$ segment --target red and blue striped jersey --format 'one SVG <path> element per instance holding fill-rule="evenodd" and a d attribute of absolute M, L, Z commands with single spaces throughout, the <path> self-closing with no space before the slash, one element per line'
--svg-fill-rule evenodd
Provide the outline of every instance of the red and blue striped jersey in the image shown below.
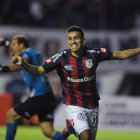
<path fill-rule="evenodd" d="M 88 48 L 85 45 L 83 54 L 79 57 L 76 57 L 72 56 L 71 51 L 70 49 L 67 49 L 57 54 L 46 60 L 44 64 L 42 65 L 46 72 L 48 72 L 56 69 L 59 76 L 60 76 L 63 98 L 63 103 L 67 105 L 73 105 L 78 106 L 89 109 L 94 108 L 98 106 L 98 100 L 100 99 L 96 86 L 96 70 L 99 63 L 100 62 L 106 60 L 110 60 L 112 57 L 112 52 L 111 52 L 105 48 L 96 49 L 92 49 Z"/>

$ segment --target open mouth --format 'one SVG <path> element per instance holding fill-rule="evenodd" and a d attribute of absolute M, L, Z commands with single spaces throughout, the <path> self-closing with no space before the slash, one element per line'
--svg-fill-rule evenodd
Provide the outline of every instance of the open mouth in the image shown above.
<path fill-rule="evenodd" d="M 71 47 L 72 49 L 76 49 L 77 47 L 77 45 L 72 45 Z"/>

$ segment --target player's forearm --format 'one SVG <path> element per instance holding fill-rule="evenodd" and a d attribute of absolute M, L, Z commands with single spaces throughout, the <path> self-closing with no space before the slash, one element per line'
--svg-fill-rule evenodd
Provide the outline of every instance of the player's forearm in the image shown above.
<path fill-rule="evenodd" d="M 8 66 L 10 71 L 10 72 L 14 72 L 22 70 L 22 67 L 14 64 L 15 65 L 10 65 Z"/>
<path fill-rule="evenodd" d="M 135 48 L 137 49 L 131 49 L 117 52 L 113 52 L 113 56 L 112 59 L 122 60 L 130 58 L 139 54 L 140 54 L 140 48 Z"/>
<path fill-rule="evenodd" d="M 35 66 L 28 63 L 24 61 L 23 60 L 21 67 L 25 70 L 32 75 L 37 76 L 42 75 L 42 72 L 41 74 L 39 70 L 38 67 Z"/>

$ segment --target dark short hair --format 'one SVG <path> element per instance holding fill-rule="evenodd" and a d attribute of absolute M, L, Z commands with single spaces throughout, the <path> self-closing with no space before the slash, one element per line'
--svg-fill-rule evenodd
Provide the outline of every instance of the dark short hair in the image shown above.
<path fill-rule="evenodd" d="M 29 43 L 27 38 L 23 35 L 17 35 L 13 37 L 15 38 L 13 39 L 17 39 L 19 45 L 20 44 L 24 44 L 25 49 L 26 48 L 29 48 Z"/>
<path fill-rule="evenodd" d="M 79 32 L 82 38 L 84 38 L 84 33 L 81 27 L 77 26 L 72 26 L 67 29 L 67 33 L 75 31 Z"/>

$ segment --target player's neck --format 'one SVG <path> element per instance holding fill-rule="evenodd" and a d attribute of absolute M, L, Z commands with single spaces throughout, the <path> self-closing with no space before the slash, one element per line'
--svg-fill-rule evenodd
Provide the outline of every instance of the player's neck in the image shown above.
<path fill-rule="evenodd" d="M 82 55 L 83 51 L 84 50 L 79 50 L 81 51 L 73 52 L 75 51 L 71 52 L 72 54 L 72 56 L 76 57 L 80 57 Z"/>
<path fill-rule="evenodd" d="M 84 48 L 84 46 L 82 46 L 76 51 L 72 51 L 71 49 L 71 54 L 75 57 L 79 57 L 83 54 Z"/>

